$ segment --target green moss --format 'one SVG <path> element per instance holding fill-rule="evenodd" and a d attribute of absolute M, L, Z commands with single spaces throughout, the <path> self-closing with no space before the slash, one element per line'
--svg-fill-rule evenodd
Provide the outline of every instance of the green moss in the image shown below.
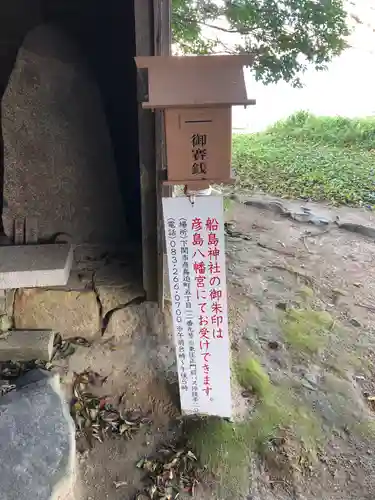
<path fill-rule="evenodd" d="M 224 497 L 241 493 L 245 493 L 249 490 L 250 478 L 249 466 L 250 460 L 250 451 L 249 444 L 246 438 L 246 426 L 242 425 L 234 425 L 226 421 L 215 418 L 209 418 L 194 422 L 191 422 L 187 430 L 188 438 L 187 444 L 197 456 L 201 464 L 208 472 L 214 476 L 218 486 L 218 489 Z"/>
<path fill-rule="evenodd" d="M 284 435 L 286 430 L 293 439 L 303 442 L 306 448 L 314 455 L 319 440 L 321 436 L 320 429 L 320 425 L 317 419 L 307 407 L 299 401 L 295 399 L 291 392 L 279 390 L 274 392 L 273 398 L 264 402 L 257 408 L 248 425 L 247 434 L 247 439 L 250 444 L 251 448 L 261 454 L 265 452 L 271 439 Z"/>
<path fill-rule="evenodd" d="M 268 375 L 257 359 L 251 358 L 237 363 L 236 368 L 237 379 L 241 386 L 254 392 L 259 398 L 259 402 L 250 418 L 242 427 L 243 436 L 250 449 L 260 452 L 265 449 L 270 440 L 276 437 L 287 428 L 297 439 L 309 444 L 310 449 L 314 447 L 313 443 L 319 433 L 316 419 L 302 403 L 296 399 L 292 391 L 272 384 Z M 323 316 L 323 321 L 329 319 Z"/>
<path fill-rule="evenodd" d="M 197 456 L 200 464 L 208 474 L 207 481 L 213 479 L 217 488 L 219 498 L 229 498 L 232 494 L 236 498 L 249 491 L 250 479 L 250 459 L 253 452 L 265 458 L 276 439 L 288 436 L 289 443 L 293 442 L 297 444 L 296 448 L 304 450 L 304 460 L 308 455 L 308 460 L 312 461 L 321 442 L 321 424 L 315 416 L 299 401 L 295 400 L 289 392 L 275 389 L 272 399 L 262 400 L 247 421 L 238 424 L 234 424 L 215 418 L 208 418 L 189 422 L 187 429 L 187 445 Z"/>
<path fill-rule="evenodd" d="M 245 359 L 247 360 L 239 361 L 236 365 L 236 373 L 239 384 L 244 388 L 253 392 L 259 397 L 264 399 L 269 397 L 272 391 L 272 386 L 268 375 L 258 360 L 251 358 Z"/>
<path fill-rule="evenodd" d="M 284 336 L 285 342 L 295 349 L 305 353 L 315 353 L 322 349 L 327 345 L 329 338 L 329 333 L 334 323 L 333 319 L 329 313 L 325 311 L 317 311 L 310 309 L 290 309 L 285 314 L 281 321 L 281 325 Z"/>
<path fill-rule="evenodd" d="M 314 292 L 312 288 L 305 286 L 306 287 L 302 287 L 298 292 L 298 296 L 299 295 L 305 300 L 312 299 L 314 296 Z"/>
<path fill-rule="evenodd" d="M 227 197 L 224 197 L 223 206 L 224 204 L 224 211 L 227 212 L 232 208 L 233 204 L 233 200 Z"/>

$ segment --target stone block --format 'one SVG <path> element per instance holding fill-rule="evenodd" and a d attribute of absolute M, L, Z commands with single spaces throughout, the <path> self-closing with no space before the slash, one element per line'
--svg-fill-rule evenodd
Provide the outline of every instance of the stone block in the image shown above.
<path fill-rule="evenodd" d="M 50 245 L 36 245 L 4 246 L 0 247 L 0 289 L 13 289 L 25 287 L 40 287 L 64 285 L 67 283 L 72 265 L 73 255 L 73 250 L 70 244 L 52 244 Z"/>
<path fill-rule="evenodd" d="M 96 288 L 100 301 L 102 308 L 102 315 L 103 317 L 111 311 L 117 308 L 121 308 L 134 299 L 138 297 L 142 297 L 144 295 L 144 291 L 142 286 L 135 283 L 129 283 L 129 286 L 117 287 L 112 287 L 100 286 Z"/>
<path fill-rule="evenodd" d="M 49 329 L 58 332 L 65 338 L 73 336 L 81 336 L 87 338 L 91 338 L 99 332 L 101 327 L 101 321 L 98 302 L 95 292 L 91 291 L 73 291 L 55 290 L 27 289 L 17 291 L 14 306 L 14 324 L 16 329 Z"/>
<path fill-rule="evenodd" d="M 148 329 L 148 317 L 145 303 L 138 305 L 131 305 L 125 308 L 114 311 L 109 320 L 104 336 L 109 337 L 113 336 L 117 339 L 127 338 L 131 340 L 133 333 L 137 332 L 141 329 Z"/>
<path fill-rule="evenodd" d="M 48 362 L 51 360 L 54 348 L 55 333 L 48 330 L 36 331 L 38 330 L 9 330 L 9 327 L 6 335 L 0 335 L 0 362 L 13 361 L 25 361 L 40 360 Z"/>
<path fill-rule="evenodd" d="M 52 376 L 35 369 L 19 379 L 16 390 L 11 392 L 0 398 L 0 486 L 0 500 L 52 500 L 58 497 L 63 498 L 73 489 L 75 474 L 75 427 L 69 412 L 69 408 L 63 399 L 58 376 Z"/>
<path fill-rule="evenodd" d="M 95 286 L 126 287 L 130 284 L 140 284 L 140 278 L 142 275 L 142 268 L 139 264 L 140 260 L 139 254 L 131 254 L 124 257 L 124 261 L 103 264 L 103 260 L 95 273 Z"/>
<path fill-rule="evenodd" d="M 100 266 L 95 272 L 93 276 L 96 291 L 97 291 L 102 308 L 102 313 L 103 317 L 110 311 L 124 306 L 137 297 L 143 297 L 145 293 L 141 282 L 142 270 L 138 265 L 133 255 L 133 261 L 108 263 Z M 134 263 L 131 266 L 130 262 Z"/>
<path fill-rule="evenodd" d="M 4 332 L 9 330 L 13 325 L 13 310 L 14 298 L 16 290 L 4 290 L 0 289 L 0 332 Z"/>

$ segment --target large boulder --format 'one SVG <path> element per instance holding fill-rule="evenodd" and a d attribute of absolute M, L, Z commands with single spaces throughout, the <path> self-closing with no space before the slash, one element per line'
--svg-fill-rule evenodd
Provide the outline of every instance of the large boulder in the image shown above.
<path fill-rule="evenodd" d="M 4 226 L 7 233 L 11 234 L 14 217 L 27 217 L 38 220 L 39 238 L 47 240 L 59 232 L 71 234 L 73 243 L 96 243 L 115 244 L 125 241 L 125 220 L 110 137 L 98 87 L 94 78 L 88 69 L 84 58 L 70 38 L 53 26 L 41 25 L 28 34 L 20 51 L 3 100 L 3 128 L 5 155 L 4 193 L 5 203 Z"/>
<path fill-rule="evenodd" d="M 58 377 L 35 369 L 19 379 L 17 389 L 0 398 L 0 500 L 40 500 L 73 499 L 75 460 L 75 427 L 69 412 L 69 408 L 62 396 Z"/>

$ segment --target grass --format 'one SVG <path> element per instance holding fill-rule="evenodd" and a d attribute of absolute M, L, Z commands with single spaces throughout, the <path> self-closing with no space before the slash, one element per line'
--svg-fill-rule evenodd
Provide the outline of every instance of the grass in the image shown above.
<path fill-rule="evenodd" d="M 316 201 L 327 200 L 336 204 L 371 205 L 375 204 L 375 119 L 356 119 L 319 117 L 303 112 L 299 112 L 284 121 L 279 122 L 264 132 L 244 135 L 235 135 L 233 141 L 233 165 L 242 188 L 264 191 L 277 196 L 311 199 Z"/>

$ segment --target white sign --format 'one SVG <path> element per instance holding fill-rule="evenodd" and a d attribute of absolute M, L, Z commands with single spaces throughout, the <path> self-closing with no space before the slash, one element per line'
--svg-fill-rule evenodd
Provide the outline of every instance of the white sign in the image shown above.
<path fill-rule="evenodd" d="M 178 369 L 181 405 L 184 414 L 201 414 L 231 418 L 230 361 L 230 345 L 228 331 L 227 298 L 225 260 L 223 207 L 222 197 L 206 196 L 197 196 L 193 205 L 187 196 L 171 198 L 163 198 L 163 206 L 169 276 L 173 308 L 174 330 Z"/>

